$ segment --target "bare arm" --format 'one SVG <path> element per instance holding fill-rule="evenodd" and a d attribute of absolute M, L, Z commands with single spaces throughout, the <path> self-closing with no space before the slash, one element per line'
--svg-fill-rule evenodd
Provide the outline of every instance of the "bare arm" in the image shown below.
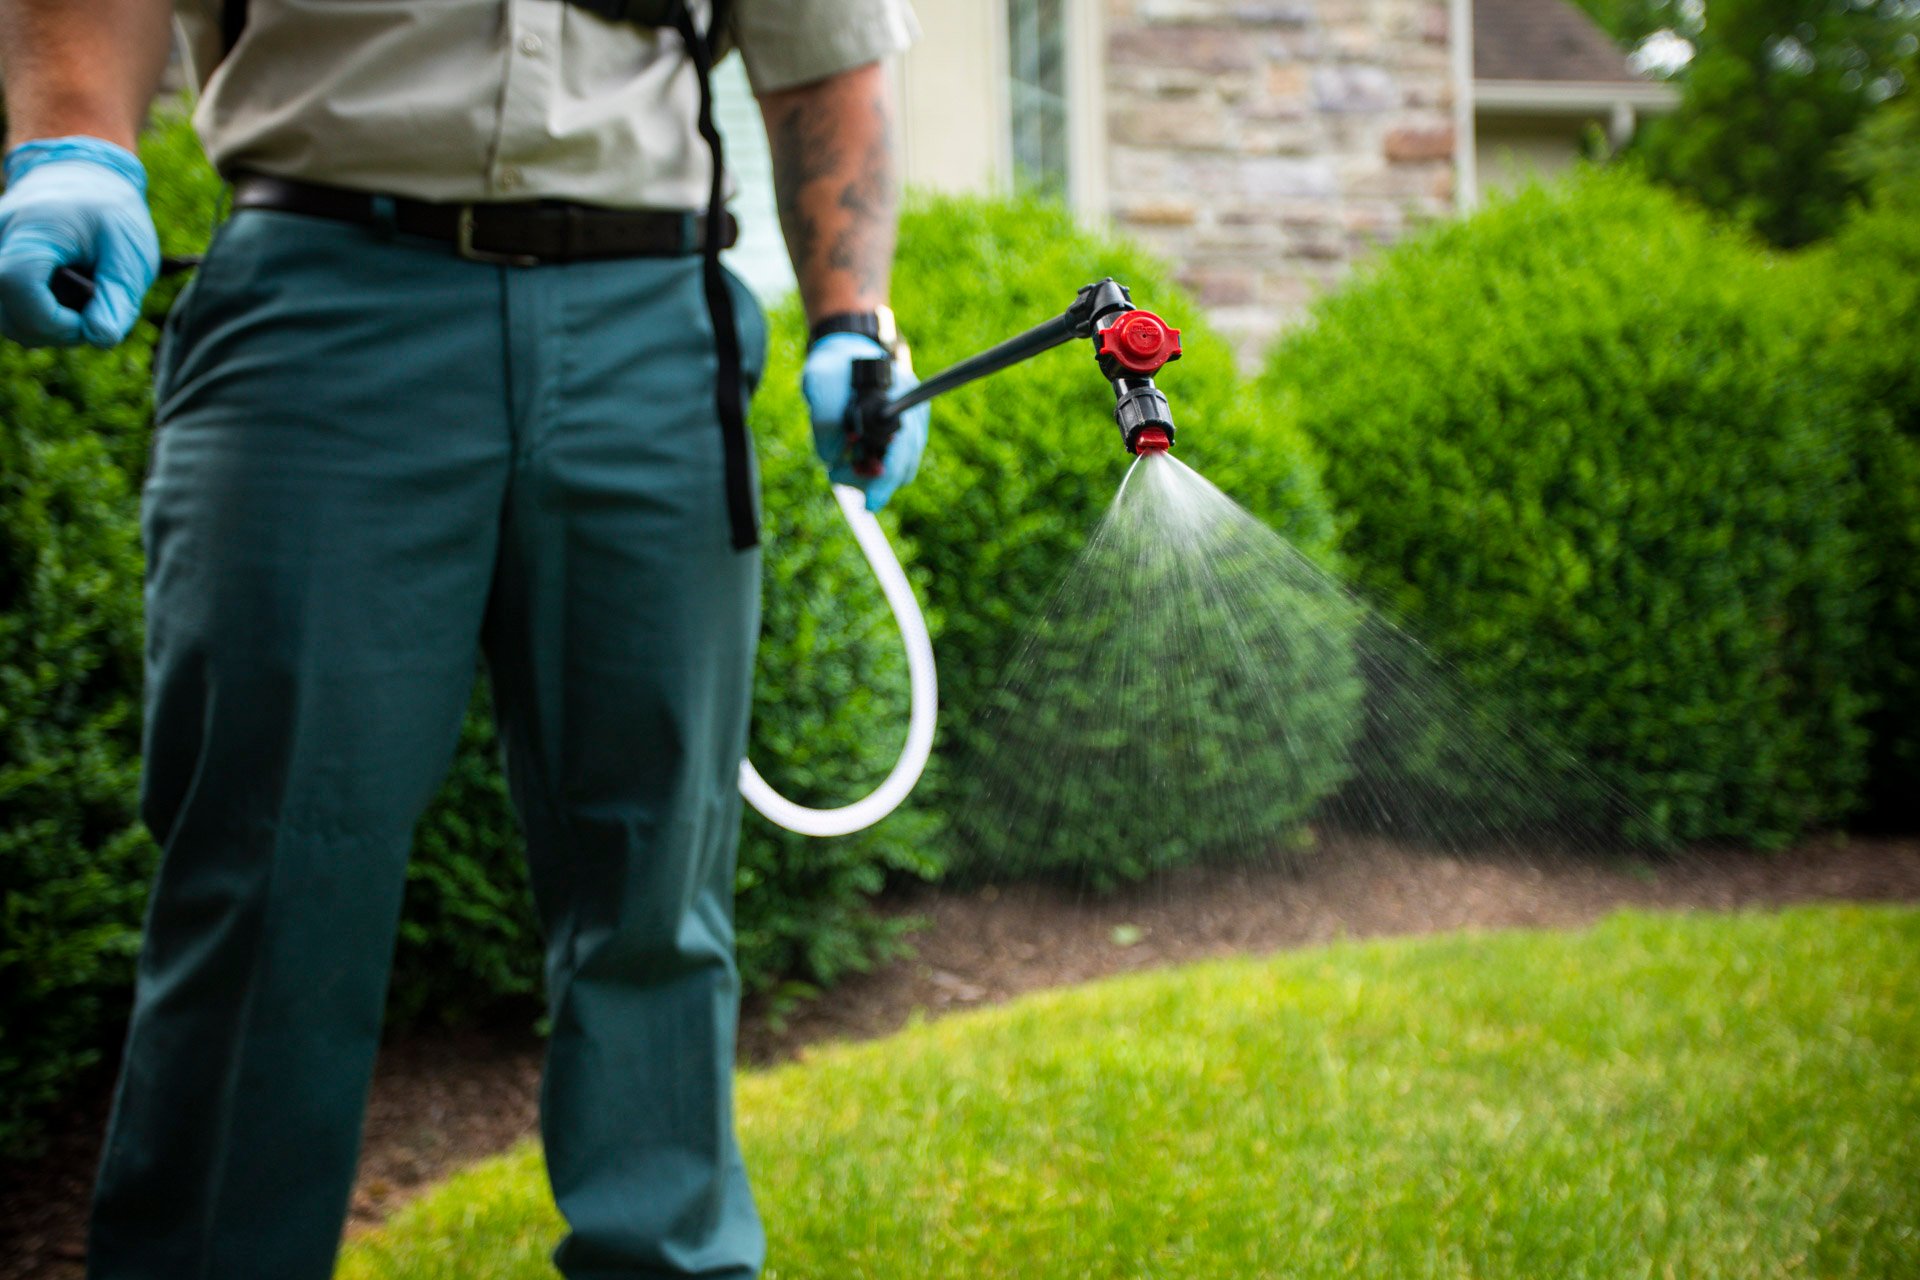
<path fill-rule="evenodd" d="M 86 134 L 132 149 L 166 64 L 171 32 L 169 0 L 0 0 L 0 79 L 6 90 L 9 145 L 39 138 Z"/>
<path fill-rule="evenodd" d="M 887 302 L 898 215 L 898 183 L 893 153 L 893 108 L 886 70 L 876 62 L 813 84 L 763 95 L 761 104 L 769 137 L 781 223 L 809 321 L 839 312 L 871 310 Z"/>

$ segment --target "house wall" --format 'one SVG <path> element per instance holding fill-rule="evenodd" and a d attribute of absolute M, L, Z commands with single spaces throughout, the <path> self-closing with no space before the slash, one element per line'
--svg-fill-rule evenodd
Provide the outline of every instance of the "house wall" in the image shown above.
<path fill-rule="evenodd" d="M 1453 101 L 1446 0 L 1108 0 L 1105 16 L 1108 211 L 1117 228 L 1166 257 L 1248 359 L 1319 291 L 1338 280 L 1356 259 L 1455 208 Z"/>
<path fill-rule="evenodd" d="M 1572 116 L 1551 117 L 1494 116 L 1482 114 L 1477 123 L 1475 140 L 1479 186 L 1482 192 L 1507 192 L 1537 181 L 1549 181 L 1569 171 L 1582 159 L 1587 136 L 1593 129 L 1605 130 L 1607 121 L 1598 115 L 1588 118 Z"/>
<path fill-rule="evenodd" d="M 999 192 L 1006 188 L 1011 160 L 1007 100 L 1007 42 L 1004 0 L 922 0 L 915 5 L 923 36 L 898 62 L 901 160 L 903 177 L 908 186 L 953 192 Z"/>

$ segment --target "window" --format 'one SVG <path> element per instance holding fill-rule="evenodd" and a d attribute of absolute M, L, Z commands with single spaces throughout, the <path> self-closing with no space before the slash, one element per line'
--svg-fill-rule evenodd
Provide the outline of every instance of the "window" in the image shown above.
<path fill-rule="evenodd" d="M 1069 191 L 1066 0 L 1007 0 L 1012 173 L 1014 190 L 1065 201 Z"/>

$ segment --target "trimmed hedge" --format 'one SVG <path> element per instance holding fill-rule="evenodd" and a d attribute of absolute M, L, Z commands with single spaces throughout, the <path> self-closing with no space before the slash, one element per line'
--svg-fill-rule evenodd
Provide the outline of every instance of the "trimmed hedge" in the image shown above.
<path fill-rule="evenodd" d="M 995 758 L 1044 740 L 1068 748 L 1102 726 L 1073 728 L 1070 701 L 1098 694 L 1060 680 L 1023 706 L 1009 707 L 1008 663 L 1110 502 L 1130 463 L 1113 422 L 1113 396 L 1085 344 L 1075 342 L 936 400 L 931 439 L 921 476 L 894 500 L 901 528 L 915 545 L 937 631 L 941 685 L 941 750 L 951 764 L 944 784 L 929 792 L 966 827 L 962 870 L 986 876 L 1014 867 L 1089 876 L 1096 883 L 1136 879 L 1156 867 L 1205 857 L 1244 836 L 1244 805 L 1235 813 L 1201 799 L 1160 810 L 1124 793 L 1124 781 L 1096 769 L 1043 771 L 1072 790 L 1054 803 L 1074 847 L 1010 847 L 1032 837 L 1000 820 L 1032 815 L 1028 796 L 987 803 L 984 780 L 1011 781 Z M 1231 353 L 1161 266 L 1136 248 L 1089 231 L 1054 204 L 941 197 L 912 201 L 904 219 L 892 294 L 919 371 L 927 375 L 1065 309 L 1080 286 L 1109 274 L 1131 288 L 1134 301 L 1180 327 L 1185 354 L 1159 377 L 1180 427 L 1178 455 L 1311 555 L 1328 553 L 1333 525 L 1308 444 L 1290 424 L 1264 417 L 1233 369 Z M 1261 799 L 1260 833 L 1290 839 L 1313 802 L 1338 780 L 1339 768 L 1301 769 L 1301 758 L 1337 762 L 1345 751 L 1354 688 L 1301 708 L 1290 746 L 1271 741 L 1263 724 L 1235 723 L 1232 697 L 1219 701 L 1197 736 L 1206 747 L 1265 754 L 1277 785 Z M 1288 670 L 1274 679 L 1298 684 L 1305 670 Z"/>
<path fill-rule="evenodd" d="M 35 353 L 0 344 L 0 1154 L 16 1151 L 33 1115 L 60 1099 L 77 1071 L 97 1061 L 124 998 L 152 852 L 135 814 L 138 777 L 141 561 L 136 526 L 124 513 L 135 503 L 132 486 L 77 406 L 97 403 L 88 393 L 121 387 L 139 376 L 134 355 L 119 378 L 112 356 Z"/>
<path fill-rule="evenodd" d="M 1469 695 L 1538 727 L 1588 761 L 1638 810 L 1624 834 L 1666 840 L 1720 839 L 1773 847 L 1850 811 L 1862 783 L 1865 745 L 1858 659 L 1864 639 L 1865 571 L 1853 527 L 1855 493 L 1835 403 L 1802 361 L 1780 275 L 1753 247 L 1629 174 L 1615 171 L 1525 193 L 1395 251 L 1315 309 L 1312 325 L 1276 344 L 1260 385 L 1276 411 L 1286 406 L 1326 454 L 1328 483 L 1348 525 L 1341 546 L 1364 585 L 1454 663 Z"/>
<path fill-rule="evenodd" d="M 1800 258 L 1808 361 L 1847 401 L 1850 420 L 1859 434 L 1855 450 L 1865 504 L 1860 523 L 1869 569 L 1873 614 L 1865 667 L 1878 703 L 1866 723 L 1872 738 L 1869 790 L 1870 816 L 1876 821 L 1911 828 L 1920 817 L 1920 356 L 1920 208 L 1920 204 L 1890 200 L 1855 216 L 1833 241 Z"/>

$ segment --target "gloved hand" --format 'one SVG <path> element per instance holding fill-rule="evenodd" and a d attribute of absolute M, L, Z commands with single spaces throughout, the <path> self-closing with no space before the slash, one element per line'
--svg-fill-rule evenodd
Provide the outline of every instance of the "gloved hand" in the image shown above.
<path fill-rule="evenodd" d="M 139 318 L 141 302 L 156 277 L 160 257 L 157 236 L 145 202 L 146 176 L 139 159 L 125 149 L 96 137 L 77 136 L 25 142 L 5 155 L 6 191 L 0 197 L 0 334 L 28 346 L 73 345 L 83 340 L 104 349 L 124 340 Z M 84 314 L 71 311 L 56 301 L 49 284 L 56 270 L 66 265 L 90 272 L 98 289 Z"/>
<path fill-rule="evenodd" d="M 852 398 L 852 366 L 853 360 L 887 356 L 887 350 L 874 339 L 855 333 L 828 333 L 812 346 L 802 371 L 802 389 L 810 409 L 817 453 L 829 468 L 829 479 L 834 483 L 852 485 L 865 490 L 867 511 L 879 512 L 896 491 L 911 480 L 917 472 L 928 438 L 930 407 L 924 404 L 905 413 L 884 458 L 883 473 L 877 477 L 859 477 L 853 470 L 845 434 L 845 417 Z M 899 395 L 918 383 L 905 362 L 896 362 L 891 394 Z"/>

